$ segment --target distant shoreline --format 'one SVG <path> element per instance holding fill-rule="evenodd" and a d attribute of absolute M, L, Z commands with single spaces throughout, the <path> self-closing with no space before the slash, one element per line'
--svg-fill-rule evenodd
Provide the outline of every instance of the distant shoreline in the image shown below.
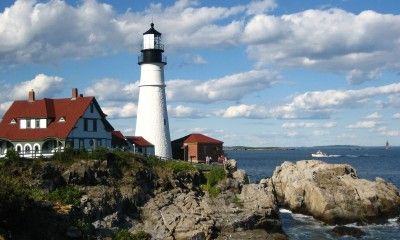
<path fill-rule="evenodd" d="M 327 148 L 350 148 L 354 149 L 369 148 L 385 148 L 385 146 L 368 146 L 348 145 L 328 145 L 326 146 L 320 146 L 300 147 L 260 147 L 240 146 L 226 146 L 222 149 L 225 151 L 282 151 L 295 150 L 299 148 L 318 148 L 322 149 Z M 395 148 L 399 146 L 397 146 L 392 146 L 389 148 Z"/>

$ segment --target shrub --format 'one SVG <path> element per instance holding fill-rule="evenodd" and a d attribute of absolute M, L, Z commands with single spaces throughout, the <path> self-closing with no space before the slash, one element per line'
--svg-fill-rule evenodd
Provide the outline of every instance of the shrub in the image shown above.
<path fill-rule="evenodd" d="M 19 154 L 14 150 L 16 149 L 11 148 L 7 150 L 5 162 L 7 164 L 9 164 L 13 162 L 18 162 L 20 159 Z"/>
<path fill-rule="evenodd" d="M 171 169 L 174 173 L 185 171 L 195 171 L 196 169 L 193 165 L 187 162 L 175 160 L 166 160 L 168 161 L 164 161 L 162 165 L 167 168 Z"/>
<path fill-rule="evenodd" d="M 218 183 L 220 181 L 226 178 L 226 174 L 224 169 L 221 167 L 213 167 L 209 172 L 205 174 L 206 180 L 207 180 L 205 185 L 202 186 L 203 190 L 208 192 L 211 197 L 215 197 L 220 193 L 220 189 L 216 186 Z"/>
<path fill-rule="evenodd" d="M 102 160 L 106 160 L 107 159 L 107 155 L 109 152 L 110 151 L 106 148 L 102 147 L 97 147 L 99 148 L 96 148 L 92 151 L 91 156 L 92 159 Z"/>
<path fill-rule="evenodd" d="M 139 231 L 134 234 L 130 233 L 129 231 L 124 229 L 119 229 L 115 234 L 113 238 L 113 240 L 149 240 L 151 239 L 151 235 L 143 231 Z"/>
<path fill-rule="evenodd" d="M 48 196 L 46 196 L 47 200 L 54 202 L 60 202 L 64 204 L 66 204 L 79 205 L 82 194 L 79 190 L 73 187 L 69 186 L 60 188 L 48 193 Z"/>

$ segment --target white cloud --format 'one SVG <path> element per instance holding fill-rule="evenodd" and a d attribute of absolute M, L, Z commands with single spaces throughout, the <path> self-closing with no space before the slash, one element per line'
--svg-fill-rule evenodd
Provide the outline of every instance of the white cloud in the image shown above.
<path fill-rule="evenodd" d="M 369 120 L 367 121 L 359 121 L 354 124 L 351 124 L 346 127 L 349 128 L 353 128 L 351 129 L 362 128 L 375 128 L 377 126 L 377 122 L 373 120 Z"/>
<path fill-rule="evenodd" d="M 204 81 L 188 80 L 174 80 L 168 81 L 166 91 L 168 100 L 171 101 L 200 102 L 206 103 L 225 100 L 239 100 L 246 95 L 269 87 L 280 79 L 277 73 L 266 70 L 251 70 L 251 71 L 225 76 L 221 78 Z"/>
<path fill-rule="evenodd" d="M 193 108 L 181 105 L 179 105 L 175 107 L 168 106 L 168 112 L 169 116 L 176 118 L 201 118 L 206 117 L 206 115 Z"/>
<path fill-rule="evenodd" d="M 309 117 L 314 118 L 325 118 L 330 116 L 331 114 L 339 109 L 353 107 L 360 105 L 365 105 L 368 101 L 369 98 L 381 96 L 386 96 L 392 94 L 396 94 L 400 93 L 400 84 L 398 83 L 391 84 L 377 87 L 370 87 L 357 90 L 332 90 L 308 92 L 294 96 L 291 102 L 274 108 L 270 111 L 278 118 L 305 118 Z"/>
<path fill-rule="evenodd" d="M 252 105 L 242 104 L 228 107 L 227 109 L 218 111 L 216 115 L 228 117 L 263 118 L 294 119 L 325 119 L 330 118 L 331 115 L 338 112 L 343 109 L 346 109 L 366 106 L 370 101 L 370 99 L 378 97 L 385 97 L 389 98 L 394 94 L 400 94 L 400 84 L 397 83 L 387 85 L 374 87 L 369 87 L 356 90 L 331 90 L 307 92 L 302 94 L 294 95 L 289 103 L 273 106 L 267 109 L 264 105 Z M 335 127 L 337 123 L 331 123 L 324 126 L 327 128 Z M 373 118 L 373 117 L 377 118 L 381 115 L 374 113 L 367 117 Z"/>
<path fill-rule="evenodd" d="M 166 81 L 166 90 L 167 100 L 171 102 L 189 102 L 208 103 L 227 100 L 239 100 L 244 96 L 269 87 L 281 78 L 277 73 L 266 70 L 251 70 L 251 71 L 228 75 L 220 78 L 203 81 L 197 80 L 174 80 Z M 90 95 L 97 96 L 99 100 L 110 101 L 134 101 L 138 99 L 139 89 L 139 82 L 127 83 L 114 79 L 102 79 L 94 82 L 93 85 L 85 89 L 85 95 Z"/>
<path fill-rule="evenodd" d="M 373 112 L 375 113 L 372 113 L 366 116 L 365 119 L 375 120 L 380 119 L 383 117 L 377 112 Z"/>
<path fill-rule="evenodd" d="M 295 137 L 299 135 L 298 132 L 294 131 L 288 131 L 290 132 L 286 132 L 285 135 L 288 137 Z"/>
<path fill-rule="evenodd" d="M 400 113 L 395 113 L 395 115 L 394 113 L 392 117 L 395 119 L 400 119 Z"/>
<path fill-rule="evenodd" d="M 309 122 L 286 122 L 282 124 L 282 128 L 290 129 L 295 128 L 333 128 L 337 126 L 336 122 L 330 122 L 321 124 L 317 123 Z"/>
<path fill-rule="evenodd" d="M 384 126 L 379 128 L 378 127 L 377 131 L 380 135 L 388 137 L 399 137 L 400 135 L 400 131 L 398 130 L 392 130 L 387 128 L 387 127 Z"/>
<path fill-rule="evenodd" d="M 277 7 L 277 2 L 276 4 L 275 0 L 254 0 L 250 2 L 247 7 L 247 13 L 250 14 L 260 14 L 273 9 Z"/>
<path fill-rule="evenodd" d="M 135 103 L 129 102 L 121 106 L 102 106 L 102 110 L 103 110 L 105 114 L 107 114 L 109 118 L 127 118 L 136 117 L 137 111 L 137 106 Z"/>
<path fill-rule="evenodd" d="M 231 106 L 229 107 L 225 110 L 220 111 L 216 114 L 220 116 L 221 116 L 225 118 L 267 118 L 269 117 L 269 112 L 266 108 L 261 106 L 253 105 L 239 104 L 241 105 Z"/>
<path fill-rule="evenodd" d="M 160 4 L 151 4 L 149 8 L 141 12 L 128 11 L 119 15 L 110 5 L 92 0 L 85 0 L 80 4 L 73 6 L 63 1 L 57 0 L 45 2 L 37 2 L 33 0 L 17 0 L 0 14 L 0 62 L 7 64 L 14 64 L 31 62 L 40 63 L 50 63 L 65 58 L 82 58 L 110 53 L 126 49 L 137 50 L 141 39 L 141 33 L 145 31 L 144 26 L 148 26 L 152 17 L 158 30 L 169 29 L 163 37 L 169 49 L 179 48 L 225 46 L 237 44 L 243 24 L 239 21 L 229 21 L 225 24 L 215 24 L 219 21 L 246 12 L 246 6 L 237 5 L 231 8 L 217 7 L 198 7 L 195 1 L 179 0 L 172 5 L 164 7 Z"/>
<path fill-rule="evenodd" d="M 206 64 L 207 62 L 203 57 L 199 55 L 195 55 L 194 57 L 193 55 L 192 62 L 195 64 Z"/>
<path fill-rule="evenodd" d="M 34 79 L 16 84 L 10 91 L 8 99 L 12 100 L 21 99 L 27 99 L 29 90 L 34 90 L 35 92 L 36 98 L 51 97 L 55 96 L 62 91 L 64 86 L 64 82 L 63 78 L 56 76 L 48 76 L 44 74 L 38 74 Z"/>
<path fill-rule="evenodd" d="M 363 11 L 357 15 L 340 9 L 327 9 L 325 10 L 310 10 L 281 16 L 259 15 L 254 16 L 245 26 L 243 37 L 243 41 L 250 45 L 247 49 L 249 56 L 257 60 L 260 65 L 273 63 L 283 66 L 300 66 L 346 73 L 349 83 L 357 83 L 378 78 L 383 70 L 389 69 L 398 71 L 400 66 L 397 60 L 400 55 L 400 15 L 383 14 L 372 11 Z"/>
<path fill-rule="evenodd" d="M 139 82 L 137 81 L 133 83 L 127 83 L 114 79 L 105 78 L 107 79 L 103 79 L 95 81 L 93 85 L 85 89 L 85 95 L 94 96 L 99 100 L 112 101 L 133 101 L 138 99 L 139 89 Z"/>

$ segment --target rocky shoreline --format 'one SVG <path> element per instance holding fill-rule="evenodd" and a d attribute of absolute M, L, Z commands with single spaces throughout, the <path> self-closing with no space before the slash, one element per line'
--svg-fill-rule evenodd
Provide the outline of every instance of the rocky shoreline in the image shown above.
<path fill-rule="evenodd" d="M 18 178 L 32 189 L 37 189 L 35 194 L 28 196 L 30 203 L 25 210 L 31 208 L 38 212 L 46 212 L 38 222 L 53 221 L 47 227 L 46 232 L 36 233 L 25 231 L 34 240 L 36 235 L 42 239 L 115 239 L 115 233 L 122 229 L 132 234 L 143 233 L 150 239 L 287 239 L 279 215 L 279 208 L 284 207 L 296 212 L 310 215 L 329 224 L 343 224 L 353 222 L 365 224 L 385 221 L 389 218 L 399 216 L 400 200 L 399 191 L 395 186 L 379 178 L 373 182 L 358 178 L 355 169 L 346 164 L 328 164 L 321 161 L 307 160 L 295 163 L 287 162 L 276 168 L 271 178 L 263 179 L 258 183 L 249 183 L 246 173 L 242 170 L 238 170 L 234 160 L 229 161 L 225 170 L 221 171 L 221 167 L 211 167 L 202 170 L 182 162 L 165 163 L 157 162 L 153 159 L 139 158 L 135 156 L 122 160 L 109 155 L 103 160 L 81 160 L 68 164 L 52 161 L 13 164 L 1 167 L 2 174 Z M 50 196 L 56 191 L 72 187 L 79 192 L 75 202 L 68 204 L 53 200 Z M 5 239 L 11 239 L 27 237 L 16 229 L 11 218 L 0 223 L 0 235 Z M 7 206 L 0 202 L 0 213 L 7 214 Z M 213 171 L 220 177 L 213 180 Z"/>

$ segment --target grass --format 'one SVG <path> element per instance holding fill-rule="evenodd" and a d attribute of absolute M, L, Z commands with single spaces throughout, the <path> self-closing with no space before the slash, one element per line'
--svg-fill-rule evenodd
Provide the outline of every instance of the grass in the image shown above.
<path fill-rule="evenodd" d="M 217 197 L 220 192 L 220 190 L 217 185 L 220 181 L 226 178 L 226 174 L 224 168 L 219 166 L 213 166 L 209 172 L 205 173 L 206 180 L 206 184 L 204 185 L 202 185 L 203 190 L 208 192 L 211 198 L 212 197 Z"/>
<path fill-rule="evenodd" d="M 64 204 L 70 204 L 76 206 L 80 204 L 80 199 L 82 195 L 82 193 L 77 188 L 70 186 L 66 186 L 68 187 L 62 187 L 50 192 L 47 192 L 43 190 L 38 188 L 34 188 L 30 191 L 30 195 L 34 200 L 41 201 L 46 200 L 54 203 L 57 202 Z"/>
<path fill-rule="evenodd" d="M 243 206 L 243 202 L 236 194 L 232 199 L 232 201 L 237 207 L 242 208 Z"/>
<path fill-rule="evenodd" d="M 143 231 L 139 231 L 133 234 L 129 232 L 130 231 L 123 229 L 119 229 L 115 234 L 113 238 L 113 240 L 149 240 L 151 239 L 151 235 Z"/>

